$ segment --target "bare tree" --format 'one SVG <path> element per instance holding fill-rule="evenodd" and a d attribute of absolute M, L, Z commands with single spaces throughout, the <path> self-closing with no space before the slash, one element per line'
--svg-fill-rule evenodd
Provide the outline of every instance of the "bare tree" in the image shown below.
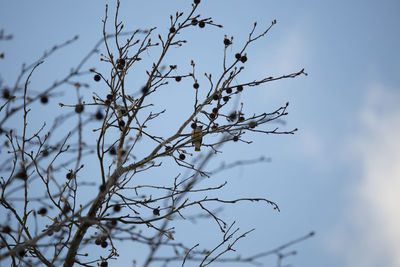
<path fill-rule="evenodd" d="M 217 184 L 208 178 L 236 166 L 267 162 L 268 158 L 261 158 L 240 160 L 212 169 L 206 165 L 221 153 L 226 143 L 237 142 L 252 143 L 243 136 L 251 138 L 251 134 L 294 134 L 296 130 L 280 130 L 276 125 L 287 115 L 288 102 L 273 110 L 259 114 L 244 114 L 244 104 L 234 100 L 251 88 L 271 82 L 307 74 L 302 70 L 276 77 L 266 77 L 242 83 L 236 82 L 246 65 L 248 46 L 268 34 L 276 20 L 260 32 L 255 22 L 249 33 L 247 41 L 242 44 L 235 44 L 236 54 L 227 49 L 233 46 L 233 37 L 226 36 L 221 41 L 224 51 L 221 73 L 198 76 L 195 61 L 190 62 L 191 71 L 184 73 L 166 57 L 172 48 L 186 45 L 187 41 L 180 37 L 182 32 L 208 27 L 223 28 L 210 18 L 198 15 L 196 11 L 201 0 L 195 0 L 188 13 L 178 12 L 170 16 L 169 31 L 155 35 L 156 27 L 145 30 L 126 31 L 118 16 L 120 8 L 119 0 L 112 20 L 107 5 L 103 22 L 103 37 L 63 79 L 55 81 L 46 88 L 39 91 L 30 90 L 30 82 L 38 68 L 53 54 L 77 41 L 77 36 L 48 50 L 36 61 L 23 67 L 14 85 L 8 86 L 1 80 L 2 98 L 0 123 L 2 148 L 1 183 L 0 260 L 13 266 L 45 265 L 50 266 L 107 266 L 109 261 L 118 259 L 118 248 L 127 242 L 142 245 L 149 249 L 142 266 L 177 264 L 184 266 L 189 263 L 203 266 L 226 262 L 259 264 L 258 260 L 269 255 L 276 255 L 279 267 L 283 258 L 295 254 L 295 250 L 287 251 L 288 247 L 312 236 L 313 232 L 268 251 L 261 251 L 253 255 L 239 256 L 235 253 L 235 244 L 254 230 L 240 230 L 234 222 L 229 222 L 220 216 L 221 207 L 241 202 L 259 202 L 271 207 L 273 212 L 280 212 L 276 202 L 263 197 L 242 196 L 235 199 L 225 199 L 218 196 L 218 192 L 223 191 L 228 183 Z M 200 244 L 188 245 L 175 239 L 176 229 L 171 225 L 178 220 L 195 221 L 213 221 L 221 234 L 221 241 L 213 247 L 204 247 Z M 190 109 L 182 112 L 188 116 L 182 121 L 169 117 L 168 109 L 155 105 L 154 98 L 172 82 L 177 86 L 190 80 L 193 87 L 191 99 L 185 99 L 186 103 L 191 103 Z M 37 106 L 56 99 L 60 102 L 57 114 L 51 114 L 52 120 L 39 125 L 33 123 L 32 112 Z M 154 169 L 161 169 L 175 166 L 176 176 L 161 180 L 146 179 Z M 89 59 L 97 56 L 108 69 L 100 72 L 93 67 L 86 71 Z M 133 88 L 128 81 L 130 75 L 145 73 L 138 88 Z M 106 89 L 88 94 L 86 89 L 93 85 L 83 79 L 92 74 L 92 83 Z M 144 54 L 152 54 L 152 60 L 141 73 L 141 62 Z M 168 121 L 174 121 L 176 128 L 163 131 L 153 125 L 169 127 Z M 74 89 L 66 98 L 60 94 L 64 88 Z M 0 36 L 1 41 L 13 39 L 2 30 Z M 175 104 L 183 100 L 177 94 Z M 113 32 L 106 32 L 110 24 Z M 70 102 L 75 93 L 76 102 Z"/>

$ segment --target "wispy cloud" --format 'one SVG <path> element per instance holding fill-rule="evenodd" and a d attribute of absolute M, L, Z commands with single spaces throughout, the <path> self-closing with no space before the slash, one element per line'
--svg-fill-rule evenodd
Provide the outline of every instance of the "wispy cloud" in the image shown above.
<path fill-rule="evenodd" d="M 361 177 L 357 177 L 347 192 L 349 193 L 345 216 L 336 230 L 332 243 L 340 254 L 346 256 L 347 266 L 358 266 L 369 267 L 375 266 L 396 267 L 400 266 L 400 142 L 400 94 L 381 85 L 376 84 L 371 87 L 367 93 L 365 101 L 360 113 L 360 127 L 358 133 L 351 136 L 350 147 L 354 149 L 358 169 L 356 173 Z"/>
<path fill-rule="evenodd" d="M 270 59 L 271 64 L 268 64 L 276 74 L 284 74 L 296 71 L 300 68 L 304 67 L 304 64 L 309 61 L 311 55 L 310 52 L 312 41 L 308 39 L 312 30 L 311 22 L 304 18 L 303 19 L 299 19 L 298 23 L 291 28 L 287 29 L 284 32 L 281 40 L 274 40 L 277 47 L 274 48 L 272 55 L 268 52 L 268 56 L 272 57 Z"/>

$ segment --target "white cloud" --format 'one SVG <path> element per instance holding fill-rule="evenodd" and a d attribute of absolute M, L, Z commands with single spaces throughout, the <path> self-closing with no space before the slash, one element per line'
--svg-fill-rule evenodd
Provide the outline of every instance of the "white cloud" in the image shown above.
<path fill-rule="evenodd" d="M 334 239 L 335 247 L 341 254 L 346 256 L 347 266 L 357 266 L 370 267 L 375 266 L 396 267 L 400 266 L 400 139 L 400 94 L 388 89 L 381 85 L 373 85 L 369 90 L 363 107 L 360 114 L 361 127 L 357 134 L 351 137 L 351 146 L 354 150 L 359 164 L 359 173 L 362 177 L 357 177 L 356 181 L 348 191 L 350 195 L 346 209 L 346 216 L 336 230 Z"/>
<path fill-rule="evenodd" d="M 315 132 L 309 129 L 303 129 L 299 135 L 300 142 L 299 144 L 301 149 L 300 150 L 303 155 L 313 158 L 317 159 L 323 155 L 324 153 L 324 144 L 321 136 L 319 135 Z"/>
<path fill-rule="evenodd" d="M 306 34 L 304 32 L 303 28 L 296 27 L 287 34 L 283 40 L 283 44 L 280 45 L 280 49 L 276 52 L 274 60 L 276 62 L 276 66 L 275 70 L 279 73 L 287 73 L 297 71 L 299 67 L 304 66 L 307 56 L 306 57 L 307 47 L 307 41 L 305 38 Z"/>
<path fill-rule="evenodd" d="M 288 74 L 299 70 L 305 66 L 303 65 L 310 61 L 311 54 L 310 53 L 312 41 L 309 39 L 311 38 L 312 26 L 311 22 L 306 17 L 298 20 L 295 25 L 290 25 L 288 29 L 284 29 L 277 27 L 276 31 L 284 31 L 281 39 L 273 39 L 275 47 L 271 50 L 274 52 L 269 51 L 265 55 L 268 59 L 269 64 L 266 65 L 271 69 L 267 69 L 267 71 L 275 75 Z"/>

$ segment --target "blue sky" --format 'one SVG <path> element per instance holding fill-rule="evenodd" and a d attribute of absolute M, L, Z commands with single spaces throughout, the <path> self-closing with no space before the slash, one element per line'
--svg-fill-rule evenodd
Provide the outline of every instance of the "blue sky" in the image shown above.
<path fill-rule="evenodd" d="M 236 196 L 249 191 L 253 196 L 262 195 L 277 202 L 283 211 L 279 214 L 260 206 L 243 205 L 233 210 L 227 209 L 225 215 L 236 219 L 243 229 L 256 228 L 257 232 L 239 245 L 243 253 L 268 249 L 314 230 L 317 236 L 295 247 L 299 253 L 285 262 L 296 266 L 384 266 L 391 267 L 400 266 L 400 229 L 400 198 L 398 192 L 400 188 L 400 92 L 399 88 L 400 54 L 397 49 L 400 45 L 400 3 L 396 1 L 254 1 L 222 0 L 218 1 L 202 0 L 198 13 L 224 25 L 224 29 L 214 28 L 198 29 L 184 36 L 190 42 L 179 50 L 172 51 L 171 59 L 188 66 L 191 56 L 196 62 L 199 73 L 220 71 L 223 35 L 234 36 L 234 44 L 231 53 L 246 38 L 253 23 L 257 21 L 260 27 L 267 27 L 274 18 L 279 22 L 267 36 L 250 47 L 245 71 L 241 81 L 294 72 L 304 67 L 310 76 L 276 82 L 255 88 L 241 99 L 245 104 L 245 109 L 253 112 L 270 110 L 289 101 L 289 114 L 284 127 L 300 129 L 294 136 L 248 136 L 255 142 L 251 145 L 237 144 L 226 146 L 226 152 L 217 159 L 228 162 L 237 159 L 264 156 L 273 158 L 271 163 L 248 167 L 240 167 L 217 178 L 230 180 L 228 196 Z M 0 22 L 5 31 L 14 35 L 14 40 L 0 43 L 1 50 L 6 52 L 6 58 L 0 61 L 1 76 L 6 82 L 13 83 L 22 63 L 34 61 L 43 51 L 78 34 L 79 40 L 47 61 L 37 72 L 32 81 L 32 86 L 44 86 L 70 69 L 100 38 L 105 1 L 9 1 L 1 0 Z M 188 12 L 191 1 L 176 0 L 166 1 L 126 1 L 122 0 L 121 18 L 128 29 L 159 27 L 157 33 L 167 33 L 169 14 L 178 10 Z M 133 74 L 132 86 L 140 86 L 140 74 Z M 95 66 L 101 71 L 101 63 L 93 59 L 87 67 Z M 174 94 L 168 94 L 170 98 L 163 99 L 168 105 L 176 100 Z M 121 260 L 129 261 L 129 251 L 121 252 Z M 179 107 L 170 106 L 172 114 L 180 112 Z M 57 103 L 50 103 L 49 108 L 57 108 Z M 173 88 L 172 93 L 179 93 L 179 88 Z"/>

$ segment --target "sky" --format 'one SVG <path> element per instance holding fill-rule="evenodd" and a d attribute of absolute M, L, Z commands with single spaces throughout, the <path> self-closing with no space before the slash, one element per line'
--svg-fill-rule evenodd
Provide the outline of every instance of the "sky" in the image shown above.
<path fill-rule="evenodd" d="M 280 1 L 258 0 L 249 1 L 229 0 L 202 0 L 199 9 L 200 14 L 224 25 L 223 29 L 215 28 L 197 29 L 184 36 L 189 42 L 180 49 L 173 50 L 169 60 L 188 65 L 189 57 L 195 60 L 199 73 L 220 71 L 223 48 L 223 35 L 234 36 L 232 50 L 227 49 L 233 56 L 238 45 L 245 40 L 255 20 L 261 29 L 267 27 L 273 19 L 279 21 L 269 34 L 249 48 L 246 69 L 240 79 L 244 81 L 294 72 L 304 68 L 309 75 L 260 86 L 242 97 L 246 110 L 253 112 L 271 110 L 289 101 L 289 114 L 283 127 L 287 129 L 299 128 L 295 135 L 248 136 L 254 143 L 229 145 L 220 159 L 229 162 L 234 160 L 264 156 L 272 159 L 268 164 L 239 167 L 218 177 L 222 181 L 229 178 L 229 191 L 226 196 L 236 196 L 246 192 L 256 195 L 262 195 L 278 203 L 282 211 L 278 215 L 271 209 L 259 206 L 249 209 L 249 205 L 227 210 L 224 215 L 238 221 L 243 229 L 257 228 L 256 233 L 238 245 L 243 254 L 272 248 L 313 231 L 315 236 L 293 247 L 299 254 L 284 261 L 292 266 L 363 267 L 381 266 L 392 267 L 400 266 L 400 159 L 400 75 L 400 54 L 397 49 L 400 45 L 400 4 L 397 0 Z M 84 56 L 101 37 L 104 8 L 107 1 L 90 0 L 86 1 L 10 1 L 0 0 L 0 25 L 5 32 L 13 34 L 13 40 L 0 43 L 0 49 L 7 54 L 0 62 L 0 75 L 5 82 L 12 84 L 23 62 L 31 62 L 52 46 L 78 35 L 78 41 L 45 62 L 32 79 L 32 86 L 41 87 L 59 77 Z M 121 0 L 121 17 L 127 30 L 157 26 L 159 34 L 168 32 L 169 14 L 178 11 L 188 12 L 191 1 L 176 0 L 166 1 L 131 1 Z M 179 88 L 173 88 L 171 93 L 163 95 L 163 101 L 170 106 L 172 114 L 179 113 L 182 106 L 174 104 Z M 124 248 L 119 261 L 110 264 L 116 266 L 129 261 L 129 251 Z M 140 86 L 140 74 L 133 74 L 132 86 Z M 102 69 L 101 63 L 93 59 L 87 67 Z M 265 261 L 265 266 L 274 266 L 274 259 Z M 50 104 L 49 108 L 57 108 L 57 103 Z"/>

